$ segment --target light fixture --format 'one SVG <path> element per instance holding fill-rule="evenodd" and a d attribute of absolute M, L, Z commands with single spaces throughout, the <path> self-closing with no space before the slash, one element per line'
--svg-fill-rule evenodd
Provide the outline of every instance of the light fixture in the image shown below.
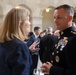
<path fill-rule="evenodd" d="M 46 8 L 46 12 L 49 12 L 50 10 L 50 8 Z"/>
<path fill-rule="evenodd" d="M 17 9 L 21 7 L 19 6 L 14 7 Z"/>

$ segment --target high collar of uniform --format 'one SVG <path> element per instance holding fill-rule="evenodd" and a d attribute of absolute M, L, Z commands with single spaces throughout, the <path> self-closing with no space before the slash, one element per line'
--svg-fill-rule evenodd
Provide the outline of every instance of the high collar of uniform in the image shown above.
<path fill-rule="evenodd" d="M 76 33 L 74 29 L 73 27 L 70 27 L 62 31 L 60 31 L 60 36 L 67 36 L 72 33 L 73 35 L 74 33 L 75 32 Z"/>

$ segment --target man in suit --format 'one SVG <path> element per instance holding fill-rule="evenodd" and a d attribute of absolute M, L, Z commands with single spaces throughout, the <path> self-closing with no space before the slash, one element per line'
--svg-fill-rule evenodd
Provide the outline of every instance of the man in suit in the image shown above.
<path fill-rule="evenodd" d="M 50 74 L 48 75 L 76 75 L 76 60 L 75 62 L 76 58 L 75 60 L 76 54 L 76 33 L 72 25 L 73 15 L 74 17 L 74 11 L 72 7 L 68 5 L 64 4 L 65 5 L 57 6 L 59 7 L 55 8 L 54 15 L 54 21 L 57 29 L 60 30 L 60 37 L 57 43 L 52 50 L 50 54 L 50 60 L 52 61 L 48 62 L 47 60 L 47 62 L 43 64 L 41 68 L 43 72 L 46 72 Z"/>
<path fill-rule="evenodd" d="M 41 28 L 37 26 L 35 27 L 34 28 L 34 34 L 33 32 L 32 37 L 31 35 L 28 41 L 27 40 L 27 44 L 29 47 L 33 44 L 31 43 L 34 43 L 35 41 L 38 42 L 40 41 L 39 36 L 41 32 Z M 33 63 L 32 68 L 31 75 L 32 75 L 33 70 L 36 68 L 37 68 L 38 58 L 38 53 L 39 55 L 38 51 L 39 52 L 38 50 L 34 51 L 31 50 Z M 37 45 L 36 48 L 39 48 L 39 45 Z"/>

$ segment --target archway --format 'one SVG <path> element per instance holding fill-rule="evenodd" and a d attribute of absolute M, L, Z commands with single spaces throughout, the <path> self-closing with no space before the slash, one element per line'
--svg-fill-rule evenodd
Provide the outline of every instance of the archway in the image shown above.
<path fill-rule="evenodd" d="M 54 8 L 56 7 L 50 6 L 46 8 L 45 8 L 42 13 L 43 18 L 42 19 L 42 27 L 44 31 L 48 26 L 51 26 L 55 31 L 55 27 L 53 18 Z"/>

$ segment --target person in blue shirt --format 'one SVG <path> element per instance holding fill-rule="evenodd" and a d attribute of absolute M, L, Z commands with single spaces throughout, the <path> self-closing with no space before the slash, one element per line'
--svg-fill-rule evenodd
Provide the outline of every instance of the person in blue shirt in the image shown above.
<path fill-rule="evenodd" d="M 35 43 L 31 46 L 28 48 L 28 47 L 24 41 L 24 40 L 27 36 L 27 35 L 30 31 L 31 23 L 29 21 L 29 17 L 30 13 L 29 10 L 21 6 L 17 6 L 13 8 L 7 13 L 7 14 L 5 18 L 2 26 L 0 32 L 0 75 L 30 75 L 30 71 L 32 63 L 32 61 L 30 51 L 29 49 L 34 49 L 34 50 L 36 49 L 32 47 L 34 47 L 36 43 Z"/>

